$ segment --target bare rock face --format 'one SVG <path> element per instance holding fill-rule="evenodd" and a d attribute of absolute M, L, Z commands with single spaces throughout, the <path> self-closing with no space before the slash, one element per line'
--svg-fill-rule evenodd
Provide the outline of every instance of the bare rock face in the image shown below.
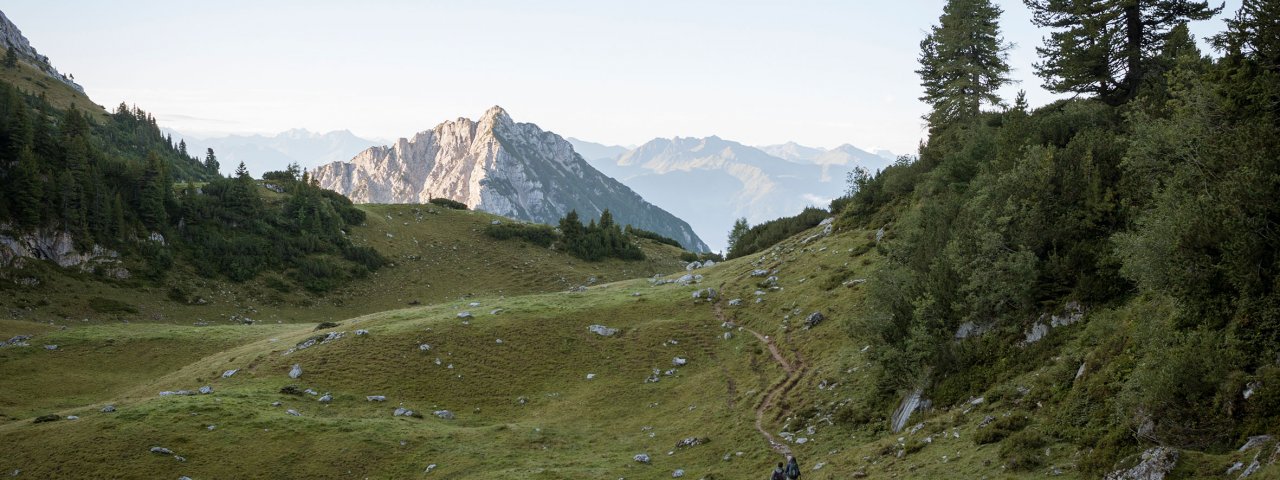
<path fill-rule="evenodd" d="M 52 262 L 63 268 L 77 268 L 85 273 L 97 270 L 115 278 L 124 279 L 130 277 L 130 272 L 124 268 L 118 252 L 95 245 L 87 251 L 78 251 L 70 234 L 64 232 L 41 230 L 25 233 L 12 232 L 7 225 L 0 225 L 0 266 L 13 266 L 20 267 L 24 259 L 44 260 Z"/>
<path fill-rule="evenodd" d="M 553 224 L 571 210 L 576 210 L 585 219 L 595 217 L 608 208 L 617 221 L 661 234 L 679 241 L 685 248 L 695 251 L 709 250 L 685 222 L 649 203 L 622 184 L 596 170 L 579 156 L 568 141 L 533 124 L 514 122 L 502 108 L 494 106 L 477 121 L 464 118 L 442 123 L 409 139 L 402 138 L 393 145 L 369 148 L 347 162 L 336 162 L 318 167 L 312 177 L 323 187 L 345 195 L 357 203 L 425 203 L 433 198 L 446 198 L 464 203 L 470 208 L 530 221 Z"/>

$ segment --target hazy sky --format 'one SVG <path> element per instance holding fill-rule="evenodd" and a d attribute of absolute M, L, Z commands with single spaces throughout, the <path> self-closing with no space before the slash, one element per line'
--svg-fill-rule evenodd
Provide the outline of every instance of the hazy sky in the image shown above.
<path fill-rule="evenodd" d="M 916 60 L 919 40 L 940 15 L 944 0 L 840 1 L 599 1 L 228 1 L 204 2 L 140 1 L 7 0 L 0 8 L 61 71 L 73 74 L 95 101 L 110 107 L 124 101 L 154 113 L 164 126 L 190 133 L 274 133 L 295 127 L 319 131 L 347 129 L 366 137 L 399 138 L 460 116 L 475 118 L 493 104 L 504 106 L 517 121 L 531 122 L 560 134 L 610 144 L 639 144 L 655 137 L 716 135 L 754 145 L 793 141 L 830 148 L 843 143 L 910 153 L 923 135 Z M 1033 29 L 1021 0 L 1002 0 L 1004 36 L 1017 45 L 1010 58 L 1018 84 L 1007 89 L 1006 98 L 1023 88 L 1034 106 L 1052 100 L 1031 68 L 1043 32 Z M 1218 19 L 1192 25 L 1201 39 L 1221 29 Z M 1237 9 L 1241 0 L 1231 0 L 1223 16 Z"/>

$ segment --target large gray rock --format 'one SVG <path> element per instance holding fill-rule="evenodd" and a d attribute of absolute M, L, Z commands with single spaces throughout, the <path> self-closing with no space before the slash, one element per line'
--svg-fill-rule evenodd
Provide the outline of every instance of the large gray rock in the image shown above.
<path fill-rule="evenodd" d="M 1121 469 L 1108 474 L 1103 478 L 1107 480 L 1163 480 L 1175 467 L 1179 458 L 1179 450 L 1170 447 L 1158 446 L 1147 450 L 1142 453 L 1140 461 L 1134 466 L 1128 469 Z"/>
<path fill-rule="evenodd" d="M 634 456 L 633 459 L 635 462 L 648 464 L 652 461 L 649 455 L 645 453 L 639 453 Z"/>
<path fill-rule="evenodd" d="M 442 419 L 447 420 L 451 420 L 455 419 L 455 415 L 451 411 L 447 410 L 439 410 L 432 413 Z"/>
<path fill-rule="evenodd" d="M 290 378 L 295 379 L 299 378 L 302 375 L 303 371 L 299 364 L 293 364 L 288 374 Z"/>
<path fill-rule="evenodd" d="M 154 446 L 150 448 L 150 452 L 158 454 L 167 455 L 172 455 L 174 451 L 164 447 Z"/>
<path fill-rule="evenodd" d="M 382 395 L 371 395 L 366 397 L 367 401 L 374 402 L 382 402 L 386 401 L 386 397 Z"/>
<path fill-rule="evenodd" d="M 923 400 L 922 396 L 923 392 L 923 388 L 917 388 L 906 396 L 894 412 L 891 421 L 891 428 L 894 433 L 900 432 L 905 426 L 909 418 L 915 411 L 921 407 Z"/>
<path fill-rule="evenodd" d="M 825 321 L 825 316 L 820 312 L 816 311 L 809 314 L 806 318 L 804 322 L 804 326 L 807 330 L 815 327 L 824 321 Z"/>

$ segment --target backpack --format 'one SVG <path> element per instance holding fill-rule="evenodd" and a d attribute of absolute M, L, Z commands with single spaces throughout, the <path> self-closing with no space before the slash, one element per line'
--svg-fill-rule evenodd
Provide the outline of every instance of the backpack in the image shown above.
<path fill-rule="evenodd" d="M 770 480 L 786 480 L 783 471 L 775 469 L 771 475 Z"/>
<path fill-rule="evenodd" d="M 791 480 L 795 480 L 800 478 L 801 474 L 797 463 L 792 462 L 787 464 L 785 468 L 785 472 L 787 479 Z"/>

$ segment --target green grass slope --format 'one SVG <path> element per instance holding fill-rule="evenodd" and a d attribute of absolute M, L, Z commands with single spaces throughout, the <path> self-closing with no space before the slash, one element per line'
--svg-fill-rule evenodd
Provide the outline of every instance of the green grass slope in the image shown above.
<path fill-rule="evenodd" d="M 915 414 L 901 434 L 888 431 L 893 407 L 878 399 L 870 346 L 842 322 L 864 303 L 867 274 L 881 262 L 870 231 L 855 230 L 812 239 L 816 228 L 761 252 L 690 273 L 705 276 L 695 286 L 625 279 L 580 291 L 521 294 L 519 280 L 500 284 L 494 277 L 520 275 L 472 263 L 476 277 L 426 305 L 358 316 L 317 332 L 314 323 L 209 327 L 152 324 L 91 324 L 62 330 L 43 326 L 30 347 L 0 347 L 0 372 L 12 388 L 0 389 L 0 470 L 38 478 L 522 478 L 670 478 L 678 468 L 689 478 L 761 478 L 780 457 L 755 427 L 756 421 L 802 460 L 806 478 L 1095 478 L 1081 464 L 1095 447 L 1061 441 L 1062 416 L 1077 415 L 1127 360 L 1122 343 L 1137 315 L 1159 315 L 1159 304 L 1141 299 L 1115 309 L 1088 313 L 1082 323 L 1052 330 L 1043 340 L 1009 355 L 1011 375 L 982 392 L 983 402 L 955 401 Z M 1253 478 L 1275 478 L 1280 471 L 1267 462 L 1276 444 L 1268 441 L 1261 449 L 1184 451 L 1173 478 L 1226 478 L 1227 466 L 1259 457 L 1262 468 Z M 404 207 L 377 207 L 363 239 L 412 254 L 403 237 L 417 233 Z M 411 271 L 402 258 L 380 283 L 391 291 L 418 274 L 452 266 L 439 254 Z M 482 214 L 440 213 L 455 216 L 453 236 L 488 221 Z M 751 330 L 769 338 L 796 373 L 788 375 Z M 159 391 L 213 387 L 209 395 L 160 397 Z M 566 261 L 558 275 L 605 274 Z M 710 287 L 720 291 L 717 303 L 693 298 L 692 293 Z M 395 305 L 407 298 L 403 293 L 367 292 Z M 620 329 L 608 338 L 587 331 L 594 323 Z M 75 415 L 80 419 L 33 423 L 42 414 Z M 330 332 L 344 332 L 339 339 L 295 349 Z M 485 247 L 478 236 L 457 245 L 461 252 Z M 803 320 L 816 310 L 828 320 L 807 329 Z M 419 412 L 423 417 L 392 416 L 397 406 Z M 318 395 L 280 393 L 289 384 Z M 183 460 L 149 451 L 156 446 L 170 449 Z M 4 323 L 0 329 L 10 333 L 28 324 Z M 304 371 L 296 380 L 287 375 L 295 363 Z M 677 446 L 685 438 L 703 439 L 697 446 Z M 632 460 L 639 452 L 651 456 L 648 465 Z M 441 409 L 455 414 L 450 421 L 432 414 Z M 1076 379 L 1081 359 L 1093 366 Z M 453 243 L 444 242 L 435 253 L 453 252 Z M 368 402 L 368 395 L 385 395 L 387 402 Z M 688 365 L 673 367 L 674 357 L 688 358 Z M 657 383 L 645 382 L 655 369 L 660 370 Z M 113 414 L 99 411 L 107 403 L 118 408 Z"/>
<path fill-rule="evenodd" d="M 9 318 L 62 325 L 109 323 L 123 321 L 226 325 L 236 323 L 241 316 L 268 323 L 335 321 L 369 313 L 408 306 L 412 302 L 427 304 L 478 294 L 512 295 L 565 290 L 594 282 L 608 282 L 682 270 L 685 263 L 679 260 L 680 249 L 647 240 L 639 241 L 648 259 L 634 262 L 617 261 L 585 262 L 568 255 L 515 240 L 497 241 L 482 234 L 489 222 L 510 220 L 481 212 L 452 210 L 426 205 L 365 205 L 367 223 L 350 231 L 354 244 L 373 246 L 393 264 L 322 295 L 311 294 L 281 273 L 268 273 L 243 283 L 201 276 L 180 262 L 159 286 L 141 281 L 108 281 L 89 275 L 72 273 L 43 262 L 28 262 L 24 269 L 5 272 L 9 279 L 0 283 L 0 308 L 7 310 Z"/>

